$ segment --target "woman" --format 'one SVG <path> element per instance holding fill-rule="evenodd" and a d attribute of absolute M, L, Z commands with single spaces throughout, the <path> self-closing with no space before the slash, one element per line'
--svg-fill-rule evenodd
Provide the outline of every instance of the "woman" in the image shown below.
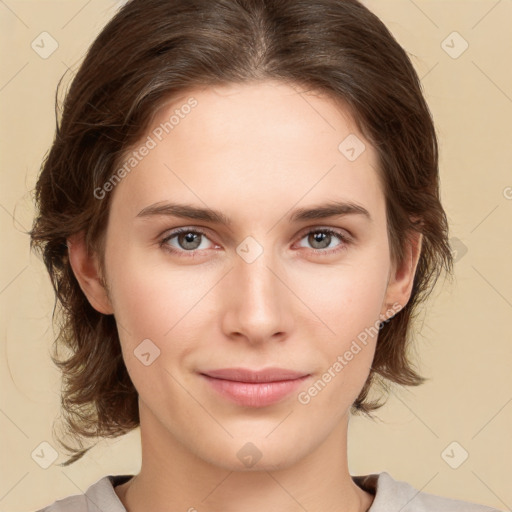
<path fill-rule="evenodd" d="M 442 270 L 452 271 L 446 217 L 439 199 L 437 139 L 413 64 L 379 19 L 355 0 L 131 0 L 121 10 L 94 41 L 68 93 L 57 135 L 37 183 L 38 214 L 32 232 L 33 244 L 41 250 L 62 308 L 63 322 L 58 341 L 72 350 L 68 360 L 55 360 L 64 373 L 63 407 L 69 430 L 81 447 L 66 446 L 75 462 L 86 452 L 80 440 L 89 437 L 115 437 L 141 426 L 142 466 L 138 475 L 108 475 L 92 485 L 85 495 L 69 497 L 46 507 L 45 511 L 97 509 L 136 512 L 144 510 L 294 510 L 320 511 L 455 510 L 492 511 L 489 507 L 433 496 L 383 473 L 351 477 L 347 461 L 347 431 L 350 412 L 369 414 L 383 404 L 369 399 L 370 390 L 389 382 L 413 386 L 424 382 L 407 357 L 408 334 L 414 312 L 429 294 Z"/>

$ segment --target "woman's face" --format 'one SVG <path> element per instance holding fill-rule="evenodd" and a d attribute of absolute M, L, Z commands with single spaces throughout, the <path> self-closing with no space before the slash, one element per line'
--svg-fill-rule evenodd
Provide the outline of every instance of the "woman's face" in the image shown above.
<path fill-rule="evenodd" d="M 257 467 L 286 467 L 319 447 L 329 437 L 345 433 L 348 411 L 367 379 L 374 354 L 378 321 L 397 313 L 402 295 L 389 285 L 392 274 L 386 226 L 385 201 L 378 179 L 376 151 L 357 129 L 350 117 L 330 100 L 274 81 L 194 90 L 162 108 L 120 175 L 123 179 L 114 186 L 105 247 L 105 267 L 111 305 L 117 320 L 125 365 L 138 392 L 142 428 L 168 437 L 204 460 L 229 469 L 249 468 L 261 457 Z"/>

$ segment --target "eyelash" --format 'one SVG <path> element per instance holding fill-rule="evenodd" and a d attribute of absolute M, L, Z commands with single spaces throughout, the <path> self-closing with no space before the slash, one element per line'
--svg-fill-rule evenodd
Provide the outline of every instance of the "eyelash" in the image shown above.
<path fill-rule="evenodd" d="M 302 234 L 299 241 L 313 233 L 322 233 L 337 237 L 341 243 L 333 249 L 328 250 L 318 249 L 309 249 L 309 251 L 315 255 L 328 256 L 347 250 L 347 246 L 351 243 L 351 239 L 348 236 L 330 228 L 314 228 Z M 207 232 L 197 228 L 178 228 L 165 236 L 159 243 L 160 247 L 165 250 L 180 257 L 187 257 L 194 258 L 202 250 L 198 249 L 188 251 L 175 249 L 168 244 L 169 241 L 182 233 L 189 233 L 198 234 L 208 238 Z"/>

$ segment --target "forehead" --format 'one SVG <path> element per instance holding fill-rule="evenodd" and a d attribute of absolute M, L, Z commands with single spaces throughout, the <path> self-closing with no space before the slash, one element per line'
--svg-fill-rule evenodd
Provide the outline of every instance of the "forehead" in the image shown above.
<path fill-rule="evenodd" d="M 190 202 L 202 201 L 212 207 L 225 210 L 236 206 L 244 205 L 248 208 L 262 208 L 262 199 L 269 205 L 279 204 L 290 207 L 303 200 L 310 202 L 344 198 L 377 204 L 382 201 L 377 172 L 377 157 L 374 149 L 359 131 L 347 108 L 327 96 L 278 82 L 268 81 L 191 89 L 161 107 L 154 117 L 148 131 L 130 151 L 151 146 L 116 188 L 114 202 L 121 201 L 126 191 L 130 197 L 129 209 L 138 211 L 152 202 L 181 199 Z"/>
<path fill-rule="evenodd" d="M 172 129 L 176 142 L 191 138 L 197 139 L 204 137 L 203 144 L 211 150 L 220 149 L 223 153 L 228 149 L 244 158 L 244 152 L 259 150 L 285 152 L 289 158 L 295 155 L 305 156 L 306 151 L 300 151 L 329 145 L 331 155 L 337 158 L 339 138 L 346 132 L 351 133 L 359 132 L 348 110 L 341 100 L 335 100 L 324 93 L 306 90 L 297 85 L 291 85 L 276 81 L 263 81 L 240 84 L 231 84 L 192 89 L 176 98 L 159 109 L 153 123 L 154 128 L 162 126 L 173 117 L 176 124 Z M 188 109 L 186 105 L 193 98 L 197 104 L 193 109 Z M 180 145 L 176 144 L 176 159 L 180 154 Z M 236 146 L 237 141 L 243 141 L 243 146 Z M 172 113 L 181 114 L 178 119 Z M 265 149 L 261 147 L 261 143 L 266 143 Z M 188 112 L 184 116 L 181 110 Z"/>

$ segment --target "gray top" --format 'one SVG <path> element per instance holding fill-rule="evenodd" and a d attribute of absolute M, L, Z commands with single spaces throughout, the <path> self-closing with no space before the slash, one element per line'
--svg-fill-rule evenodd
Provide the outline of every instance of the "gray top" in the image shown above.
<path fill-rule="evenodd" d="M 368 512 L 504 512 L 497 509 L 464 501 L 446 498 L 419 491 L 406 482 L 394 480 L 386 471 L 381 473 L 362 476 L 352 476 L 353 481 L 361 488 L 375 496 L 374 500 Z M 130 479 L 134 475 L 109 475 L 103 477 L 89 487 L 85 494 L 73 495 L 57 501 L 36 512 L 127 512 L 113 488 L 123 483 Z"/>

